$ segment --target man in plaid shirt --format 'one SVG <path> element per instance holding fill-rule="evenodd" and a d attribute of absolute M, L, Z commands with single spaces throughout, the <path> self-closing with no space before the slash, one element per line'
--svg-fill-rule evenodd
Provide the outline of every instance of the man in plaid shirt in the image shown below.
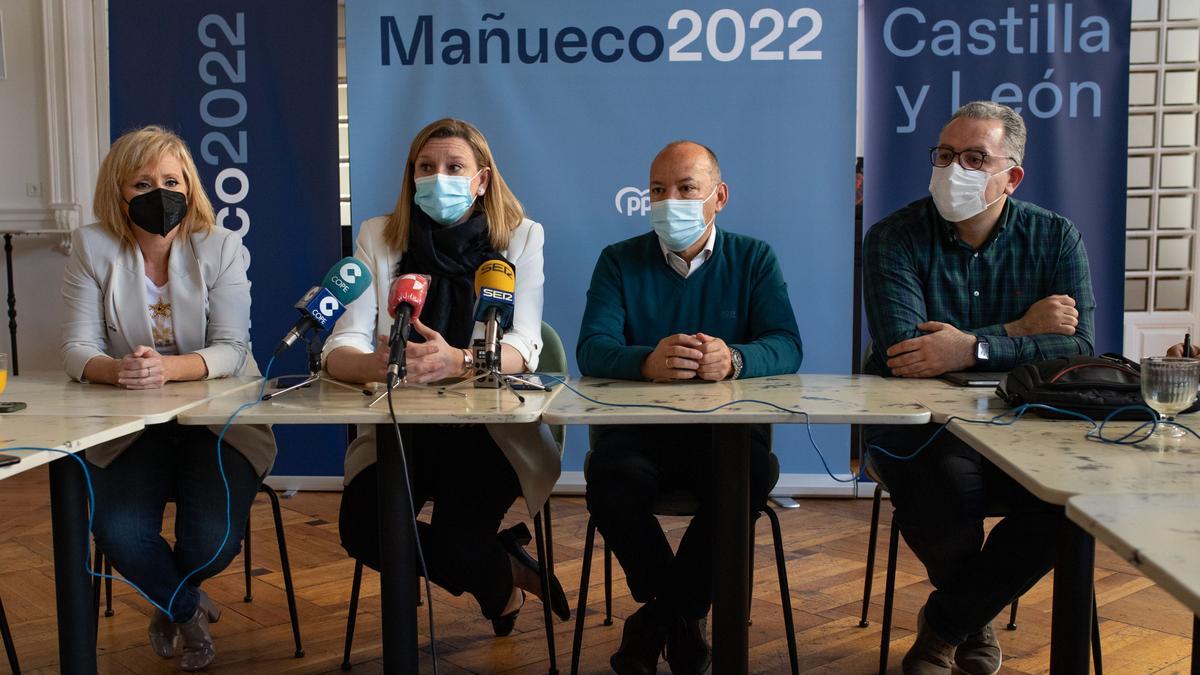
<path fill-rule="evenodd" d="M 865 371 L 882 376 L 928 378 L 960 370 L 1006 371 L 1022 363 L 1060 356 L 1092 353 L 1094 300 L 1086 254 L 1079 232 L 1065 217 L 1011 197 L 1024 177 L 1025 124 L 1019 114 L 1007 106 L 983 101 L 970 103 L 957 110 L 929 154 L 933 169 L 929 196 L 912 203 L 872 226 L 864 241 L 864 293 L 871 339 Z M 906 675 L 949 675 L 953 666 L 970 675 L 998 672 L 1003 656 L 989 621 L 1053 567 L 1054 540 L 1061 522 L 1062 511 L 1041 502 L 952 434 L 943 433 L 921 450 L 937 426 L 911 428 L 878 426 L 867 428 L 868 459 L 889 490 L 904 539 L 924 563 L 935 588 L 918 616 L 918 637 L 902 663 Z M 1006 515 L 984 542 L 983 517 L 1002 508 Z"/>

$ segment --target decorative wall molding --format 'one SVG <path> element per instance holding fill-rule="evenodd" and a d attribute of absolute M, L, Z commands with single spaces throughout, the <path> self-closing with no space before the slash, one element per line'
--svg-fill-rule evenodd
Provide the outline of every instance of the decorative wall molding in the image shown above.
<path fill-rule="evenodd" d="M 54 210 L 47 208 L 6 208 L 0 207 L 0 230 L 6 231 L 40 229 L 46 229 L 55 224 L 56 220 Z"/>
<path fill-rule="evenodd" d="M 48 182 L 46 193 L 50 229 L 69 232 L 83 224 L 84 213 L 91 211 L 91 194 L 98 168 L 100 129 L 98 122 L 96 60 L 107 51 L 95 49 L 96 22 L 93 4 L 68 0 L 46 0 L 41 3 L 45 76 L 46 139 Z M 62 252 L 69 253 L 69 237 L 63 237 Z"/>
<path fill-rule="evenodd" d="M 1167 348 L 1182 341 L 1185 333 L 1191 333 L 1195 340 L 1200 339 L 1199 327 L 1196 315 L 1190 312 L 1126 312 L 1124 328 L 1124 354 L 1137 361 L 1146 356 L 1163 355 Z"/>

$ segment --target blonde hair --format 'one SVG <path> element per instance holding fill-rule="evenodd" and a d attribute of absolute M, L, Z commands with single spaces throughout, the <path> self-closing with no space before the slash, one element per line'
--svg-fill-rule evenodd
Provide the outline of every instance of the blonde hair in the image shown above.
<path fill-rule="evenodd" d="M 128 217 L 121 186 L 142 168 L 168 154 L 174 157 L 181 165 L 187 200 L 185 216 L 179 227 L 181 236 L 187 236 L 194 232 L 208 232 L 214 227 L 215 219 L 213 209 L 201 185 L 198 171 L 185 142 L 176 134 L 160 126 L 147 126 L 125 133 L 115 141 L 100 166 L 94 197 L 93 210 L 102 227 L 125 243 L 136 246 L 137 242 L 132 230 L 133 224 Z"/>
<path fill-rule="evenodd" d="M 388 218 L 384 233 L 385 242 L 394 250 L 404 252 L 407 248 L 414 197 L 414 166 L 416 157 L 429 140 L 435 138 L 458 138 L 464 140 L 472 149 L 478 168 L 490 168 L 490 182 L 487 190 L 471 208 L 476 211 L 481 208 L 486 217 L 491 244 L 498 252 L 506 249 L 513 233 L 525 217 L 523 208 L 500 174 L 488 144 L 481 132 L 468 122 L 450 118 L 444 118 L 429 124 L 416 135 L 412 142 L 405 166 L 401 190 L 394 210 Z"/>

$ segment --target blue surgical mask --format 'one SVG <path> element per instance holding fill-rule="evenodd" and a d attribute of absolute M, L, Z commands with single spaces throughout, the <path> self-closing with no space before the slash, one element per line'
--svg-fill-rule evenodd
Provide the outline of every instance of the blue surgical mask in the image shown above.
<path fill-rule="evenodd" d="M 480 169 L 475 175 L 470 177 L 436 174 L 414 179 L 415 190 L 414 201 L 428 216 L 440 224 L 447 225 L 457 222 L 473 206 L 476 196 L 471 189 L 471 183 L 484 169 Z"/>
<path fill-rule="evenodd" d="M 676 252 L 685 250 L 696 242 L 707 229 L 709 222 L 705 220 L 703 211 L 705 203 L 715 195 L 715 186 L 709 196 L 702 200 L 666 199 L 651 203 L 650 219 L 653 230 L 669 250 Z"/>

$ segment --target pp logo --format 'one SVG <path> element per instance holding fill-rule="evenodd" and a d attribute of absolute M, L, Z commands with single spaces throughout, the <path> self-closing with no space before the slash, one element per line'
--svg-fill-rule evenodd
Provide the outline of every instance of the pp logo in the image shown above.
<path fill-rule="evenodd" d="M 631 186 L 620 189 L 616 194 L 614 202 L 618 213 L 628 216 L 644 216 L 650 209 L 649 189 L 640 189 Z"/>
<path fill-rule="evenodd" d="M 337 299 L 331 296 L 321 298 L 319 305 L 319 312 L 326 317 L 333 317 L 339 306 Z"/>
<path fill-rule="evenodd" d="M 347 263 L 341 267 L 339 273 L 341 278 L 347 283 L 352 285 L 355 284 L 358 277 L 362 276 L 362 271 L 358 265 L 354 263 Z"/>

